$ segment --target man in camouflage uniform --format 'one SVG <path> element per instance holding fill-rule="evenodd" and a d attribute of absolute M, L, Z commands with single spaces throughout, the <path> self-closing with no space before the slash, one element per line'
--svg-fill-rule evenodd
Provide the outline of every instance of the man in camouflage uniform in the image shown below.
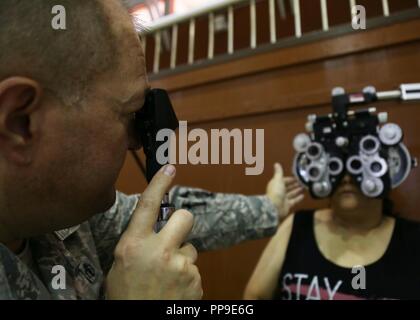
<path fill-rule="evenodd" d="M 62 232 L 67 234 L 54 233 L 32 238 L 28 242 L 27 246 L 20 255 L 16 256 L 0 244 L 0 298 L 5 299 L 96 299 L 103 296 L 102 288 L 103 280 L 113 261 L 113 251 L 137 203 L 137 197 L 118 193 L 116 202 L 110 210 L 103 214 L 96 215 L 87 222 L 82 224 L 70 235 L 67 230 Z M 270 235 L 275 231 L 277 224 L 277 211 L 269 201 L 263 197 L 247 197 L 239 195 L 217 194 L 211 194 L 201 190 L 181 187 L 172 191 L 179 194 L 174 200 L 177 207 L 184 206 L 190 207 L 195 216 L 195 223 L 189 239 L 199 251 L 204 250 L 209 250 L 231 245 L 247 239 L 254 239 Z M 66 289 L 56 289 L 52 287 L 55 274 L 52 270 L 55 265 L 64 265 L 66 272 Z"/>
<path fill-rule="evenodd" d="M 0 145 L 0 299 L 196 299 L 202 296 L 201 279 L 195 263 L 198 250 L 209 250 L 232 245 L 244 240 L 260 238 L 272 234 L 277 227 L 279 208 L 282 213 L 284 186 L 280 169 L 268 189 L 268 196 L 249 196 L 211 193 L 203 190 L 180 187 L 172 189 L 171 198 L 176 207 L 190 210 L 178 210 L 159 234 L 152 232 L 160 202 L 175 177 L 175 168 L 169 165 L 160 170 L 142 196 L 129 196 L 116 192 L 113 186 L 124 161 L 127 149 L 136 149 L 140 146 L 132 136 L 132 116 L 143 103 L 144 93 L 148 86 L 141 44 L 126 12 L 117 0 L 64 0 L 59 2 L 67 9 L 67 30 L 54 30 L 51 26 L 51 10 L 57 1 L 43 0 L 1 0 L 0 6 Z"/>

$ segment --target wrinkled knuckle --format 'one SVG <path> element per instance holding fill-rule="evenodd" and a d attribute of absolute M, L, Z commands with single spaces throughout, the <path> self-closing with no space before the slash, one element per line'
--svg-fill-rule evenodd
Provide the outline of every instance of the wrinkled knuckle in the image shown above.
<path fill-rule="evenodd" d="M 174 213 L 180 216 L 185 220 L 191 223 L 193 223 L 194 219 L 194 217 L 192 213 L 184 209 L 179 209 L 181 210 L 178 210 Z"/>
<path fill-rule="evenodd" d="M 143 210 L 149 208 L 151 208 L 153 205 L 153 201 L 151 199 L 147 198 L 141 198 L 139 202 L 138 209 Z"/>
<path fill-rule="evenodd" d="M 190 265 L 190 269 L 192 273 L 193 273 L 195 277 L 200 277 L 200 273 L 198 268 L 197 266 L 193 264 L 194 265 Z"/>
<path fill-rule="evenodd" d="M 130 239 L 124 239 L 117 244 L 114 250 L 114 258 L 116 262 L 124 262 L 130 259 L 131 259 L 137 250 L 137 248 L 134 244 Z"/>
<path fill-rule="evenodd" d="M 162 264 L 165 265 L 169 264 L 172 255 L 170 250 L 167 248 L 163 248 L 161 249 L 156 251 L 156 258 L 157 262 Z"/>
<path fill-rule="evenodd" d="M 199 283 L 201 286 L 201 275 L 197 266 L 193 265 L 191 266 L 190 264 L 189 271 L 189 275 L 192 282 L 193 283 Z"/>
<path fill-rule="evenodd" d="M 190 265 L 191 265 L 188 259 L 184 258 L 186 259 L 181 260 L 183 261 L 179 264 L 179 268 L 178 270 L 181 275 L 186 276 L 190 276 Z"/>
<path fill-rule="evenodd" d="M 187 249 L 188 247 L 188 249 L 192 255 L 197 256 L 198 254 L 198 252 L 196 248 L 193 244 L 189 243 L 187 243 L 184 245 Z"/>
<path fill-rule="evenodd" d="M 194 281 L 194 282 L 191 289 L 195 294 L 194 298 L 197 299 L 202 299 L 204 292 L 202 287 L 202 283 L 200 278 L 199 280 Z"/>

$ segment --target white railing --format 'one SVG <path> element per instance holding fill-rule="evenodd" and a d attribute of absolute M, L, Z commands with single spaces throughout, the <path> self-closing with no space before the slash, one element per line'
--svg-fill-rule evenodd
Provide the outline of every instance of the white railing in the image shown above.
<path fill-rule="evenodd" d="M 170 55 L 170 69 L 175 69 L 177 65 L 178 37 L 178 28 L 181 23 L 189 22 L 188 49 L 188 65 L 194 64 L 195 43 L 196 31 L 196 18 L 208 15 L 208 48 L 207 59 L 212 60 L 215 55 L 215 12 L 226 10 L 227 14 L 227 53 L 231 55 L 235 52 L 234 43 L 234 11 L 237 6 L 246 4 L 249 6 L 250 28 L 250 32 L 249 47 L 254 50 L 257 46 L 257 24 L 256 1 L 268 1 L 268 6 L 269 12 L 268 16 L 269 22 L 270 43 L 273 44 L 277 42 L 276 17 L 277 17 L 276 4 L 278 9 L 278 14 L 281 19 L 286 19 L 286 11 L 285 0 L 209 0 L 207 5 L 191 11 L 185 14 L 175 14 L 163 17 L 145 28 L 142 32 L 141 36 L 153 35 L 155 40 L 153 68 L 153 73 L 159 73 L 162 48 L 162 40 L 168 39 L 170 29 L 172 30 L 171 34 Z M 294 18 L 294 35 L 297 39 L 302 37 L 301 4 L 301 0 L 289 0 Z M 328 7 L 328 0 L 320 0 L 322 27 L 322 31 L 330 31 Z M 390 17 L 390 9 L 388 0 L 376 0 L 382 2 L 383 16 Z M 352 19 L 356 13 L 353 9 L 357 4 L 357 0 L 349 0 L 350 18 Z M 420 8 L 420 0 L 412 0 L 417 2 L 418 7 Z"/>

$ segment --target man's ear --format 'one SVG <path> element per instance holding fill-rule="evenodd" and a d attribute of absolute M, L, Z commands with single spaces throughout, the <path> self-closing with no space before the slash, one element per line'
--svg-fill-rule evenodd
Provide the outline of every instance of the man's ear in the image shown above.
<path fill-rule="evenodd" d="M 27 165 L 32 161 L 31 146 L 32 139 L 31 124 L 31 117 L 34 111 L 39 105 L 42 95 L 42 91 L 41 86 L 37 82 L 27 78 L 21 77 L 11 77 L 0 82 L 0 151 L 6 159 L 18 165 Z"/>

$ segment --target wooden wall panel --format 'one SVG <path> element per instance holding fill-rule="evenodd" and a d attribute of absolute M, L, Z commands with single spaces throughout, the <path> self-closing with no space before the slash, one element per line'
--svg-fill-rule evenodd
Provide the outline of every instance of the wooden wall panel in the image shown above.
<path fill-rule="evenodd" d="M 222 81 L 178 91 L 173 92 L 171 96 L 176 110 L 182 119 L 199 122 L 280 110 L 286 110 L 292 108 L 300 108 L 311 105 L 321 105 L 329 102 L 331 89 L 336 86 L 342 86 L 350 90 L 361 90 L 364 86 L 373 84 L 379 89 L 394 88 L 403 82 L 414 82 L 418 80 L 418 73 L 413 72 L 413 68 L 419 72 L 418 52 L 420 52 L 420 41 L 379 50 L 328 59 L 310 63 L 302 64 L 292 67 L 285 67 L 230 80 Z M 382 75 L 377 79 L 372 79 L 372 72 Z"/>
<path fill-rule="evenodd" d="M 293 156 L 292 141 L 294 136 L 303 130 L 307 115 L 313 113 L 322 114 L 330 112 L 329 93 L 333 86 L 340 85 L 352 90 L 360 90 L 366 85 L 373 85 L 382 90 L 392 89 L 404 82 L 420 82 L 420 35 L 408 41 L 399 41 L 367 50 L 356 50 L 363 45 L 363 36 L 349 44 L 349 54 L 340 54 L 297 64 L 293 63 L 270 68 L 264 71 L 228 79 L 219 74 L 222 79 L 198 86 L 189 87 L 186 82 L 182 88 L 174 90 L 171 94 L 180 119 L 191 121 L 190 128 L 199 127 L 208 130 L 215 128 L 249 128 L 265 130 L 265 169 L 262 175 L 253 177 L 244 175 L 245 165 L 229 165 L 177 166 L 178 172 L 175 183 L 199 187 L 220 192 L 251 194 L 263 194 L 265 186 L 272 174 L 272 164 L 276 161 L 281 162 L 289 174 Z M 232 248 L 201 254 L 198 262 L 202 275 L 206 299 L 240 299 L 247 281 L 267 240 L 263 239 L 242 244 Z M 420 120 L 420 103 L 407 103 L 383 102 L 375 104 L 378 109 L 390 112 L 390 120 L 401 125 L 405 133 L 405 141 L 413 155 L 420 158 L 420 143 L 418 127 Z M 420 169 L 416 169 L 410 177 L 392 196 L 401 215 L 413 219 L 420 220 L 419 202 L 420 178 Z M 118 182 L 118 189 L 129 193 L 142 192 L 146 183 L 129 155 Z M 400 25 L 396 25 L 388 34 L 383 34 L 381 39 L 385 41 L 391 33 L 403 40 L 406 35 Z M 307 197 L 301 207 L 319 207 L 327 205 L 327 201 L 314 201 Z M 251 57 L 255 63 L 264 63 L 256 57 Z M 239 65 L 234 61 L 227 68 Z M 298 51 L 290 50 L 290 56 Z M 216 79 L 218 74 L 209 74 Z M 162 79 L 160 83 L 166 83 L 167 79 Z"/>

